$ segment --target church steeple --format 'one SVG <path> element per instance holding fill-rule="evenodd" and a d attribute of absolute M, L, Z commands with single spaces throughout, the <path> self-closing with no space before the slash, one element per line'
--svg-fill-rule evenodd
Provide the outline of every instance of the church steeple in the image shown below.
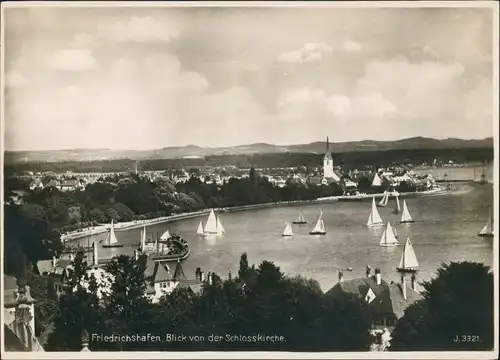
<path fill-rule="evenodd" d="M 326 146 L 326 153 L 330 152 L 329 151 L 329 138 L 327 135 Z"/>

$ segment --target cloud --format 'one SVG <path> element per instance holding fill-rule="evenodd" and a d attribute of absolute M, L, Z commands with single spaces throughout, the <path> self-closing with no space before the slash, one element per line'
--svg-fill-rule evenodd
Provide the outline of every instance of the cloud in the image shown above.
<path fill-rule="evenodd" d="M 69 42 L 68 47 L 73 48 L 84 48 L 82 49 L 90 48 L 94 43 L 94 37 L 88 33 L 82 32 L 74 35 L 73 36 L 72 40 Z"/>
<path fill-rule="evenodd" d="M 178 30 L 166 23 L 161 22 L 152 17 L 131 17 L 126 20 L 118 21 L 108 24 L 99 24 L 99 32 L 101 36 L 110 41 L 121 43 L 159 43 L 168 42 L 176 38 L 179 34 Z"/>
<path fill-rule="evenodd" d="M 321 43 L 306 43 L 302 48 L 292 51 L 284 53 L 278 56 L 277 61 L 283 63 L 298 63 L 317 62 L 322 61 L 324 57 L 332 53 L 333 49 L 329 45 Z"/>
<path fill-rule="evenodd" d="M 49 65 L 52 69 L 56 70 L 65 71 L 85 71 L 94 69 L 98 67 L 98 63 L 92 55 L 91 51 L 87 49 L 64 49 L 56 51 L 49 60 Z"/>
<path fill-rule="evenodd" d="M 278 101 L 278 107 L 285 116 L 291 118 L 304 119 L 314 114 L 326 116 L 340 122 L 353 121 L 379 121 L 397 112 L 396 106 L 386 99 L 379 92 L 374 92 L 359 96 L 349 97 L 342 94 L 327 94 L 324 90 L 320 89 L 303 88 L 289 91 L 282 95 Z"/>
<path fill-rule="evenodd" d="M 342 45 L 343 49 L 349 51 L 358 51 L 362 50 L 363 46 L 364 45 L 360 43 L 355 41 L 349 40 L 347 41 L 345 41 Z"/>
<path fill-rule="evenodd" d="M 6 87 L 20 87 L 24 86 L 28 84 L 28 79 L 19 72 L 15 70 L 13 70 L 6 73 L 5 79 L 5 83 Z"/>

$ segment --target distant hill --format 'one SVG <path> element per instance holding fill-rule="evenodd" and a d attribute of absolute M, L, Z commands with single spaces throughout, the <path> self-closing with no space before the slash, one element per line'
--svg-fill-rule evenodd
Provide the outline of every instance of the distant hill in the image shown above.
<path fill-rule="evenodd" d="M 5 151 L 5 163 L 39 162 L 86 161 L 127 159 L 142 160 L 202 157 L 212 155 L 233 155 L 283 153 L 324 153 L 326 146 L 325 142 L 314 142 L 309 144 L 289 145 L 276 145 L 264 143 L 257 143 L 246 145 L 213 148 L 190 145 L 179 147 L 168 147 L 152 150 L 122 150 L 100 149 L 84 149 L 41 151 Z M 493 137 L 479 140 L 467 140 L 454 138 L 438 139 L 419 137 L 415 137 L 394 141 L 374 141 L 370 140 L 330 143 L 330 152 L 335 153 L 341 153 L 371 151 L 402 150 L 430 150 L 476 148 L 494 148 Z"/>

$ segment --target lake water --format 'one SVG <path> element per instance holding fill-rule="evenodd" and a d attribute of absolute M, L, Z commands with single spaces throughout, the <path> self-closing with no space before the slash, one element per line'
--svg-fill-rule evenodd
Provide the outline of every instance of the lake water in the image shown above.
<path fill-rule="evenodd" d="M 339 268 L 352 267 L 352 272 L 343 271 L 345 280 L 364 276 L 367 263 L 373 268 L 380 267 L 383 279 L 400 281 L 395 269 L 398 264 L 406 237 L 410 236 L 420 267 L 417 280 L 428 280 L 442 262 L 467 260 L 481 262 L 491 267 L 493 262 L 493 239 L 476 236 L 485 224 L 493 204 L 493 186 L 455 183 L 450 194 L 405 199 L 415 223 L 403 225 L 399 223 L 400 215 L 391 214 L 395 203 L 391 198 L 387 208 L 379 208 L 381 217 L 395 226 L 401 246 L 393 248 L 381 248 L 379 242 L 384 228 L 368 228 L 366 224 L 371 205 L 369 201 L 343 202 L 272 208 L 220 214 L 226 232 L 223 236 L 208 238 L 196 236 L 196 229 L 200 220 L 206 221 L 206 216 L 179 221 L 174 223 L 147 226 L 148 237 L 162 233 L 168 228 L 172 234 L 179 234 L 190 244 L 191 254 L 183 263 L 185 274 L 194 277 L 195 268 L 200 266 L 204 272 L 213 271 L 223 277 L 227 277 L 228 272 L 237 273 L 240 255 L 244 252 L 248 253 L 249 262 L 257 265 L 263 260 L 273 261 L 287 274 L 298 274 L 318 280 L 325 291 L 337 283 Z M 139 242 L 141 229 L 116 231 L 117 239 L 125 247 L 110 249 L 99 248 L 99 258 L 108 258 L 121 253 L 131 254 Z M 305 225 L 293 225 L 295 236 L 287 238 L 281 236 L 285 223 L 296 218 L 301 208 L 309 224 Z M 323 217 L 328 234 L 324 236 L 309 235 L 319 213 L 323 209 Z M 94 235 L 94 241 L 104 240 L 107 234 Z M 80 239 L 82 245 L 87 245 L 87 239 Z"/>

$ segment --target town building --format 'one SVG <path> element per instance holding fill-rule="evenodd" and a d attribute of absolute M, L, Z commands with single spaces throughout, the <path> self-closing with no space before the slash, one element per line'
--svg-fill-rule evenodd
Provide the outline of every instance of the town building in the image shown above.
<path fill-rule="evenodd" d="M 364 299 L 374 311 L 374 321 L 371 332 L 377 339 L 373 345 L 371 350 L 378 351 L 384 351 L 390 344 L 390 335 L 399 319 L 403 316 L 406 308 L 424 297 L 417 290 L 417 285 L 415 276 L 413 276 L 410 285 L 407 284 L 406 277 L 402 276 L 400 284 L 393 281 L 388 282 L 383 279 L 380 269 L 375 269 L 375 274 L 371 275 L 371 269 L 367 267 L 366 278 L 359 278 L 345 281 L 342 272 L 339 272 L 339 282 L 329 290 L 326 294 L 330 296 L 336 296 L 340 293 L 346 293 L 355 295 Z"/>

